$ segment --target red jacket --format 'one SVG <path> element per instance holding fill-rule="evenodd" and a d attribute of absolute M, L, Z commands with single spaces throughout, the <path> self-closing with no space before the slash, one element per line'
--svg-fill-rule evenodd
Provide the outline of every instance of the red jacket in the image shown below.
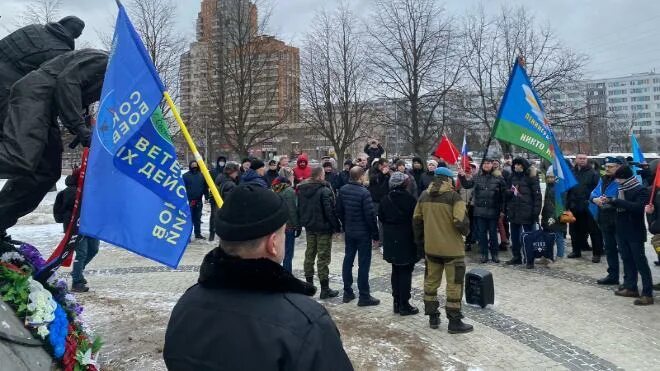
<path fill-rule="evenodd" d="M 302 181 L 311 177 L 311 168 L 308 162 L 308 156 L 303 153 L 298 157 L 297 162 L 297 166 L 293 170 L 296 185 Z"/>

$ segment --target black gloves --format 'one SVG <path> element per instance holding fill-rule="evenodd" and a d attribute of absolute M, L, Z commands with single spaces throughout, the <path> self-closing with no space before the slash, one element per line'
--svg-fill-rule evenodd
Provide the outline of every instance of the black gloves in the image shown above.
<path fill-rule="evenodd" d="M 77 128 L 77 138 L 80 143 L 83 147 L 89 147 L 91 143 L 91 129 L 89 128 L 85 125 L 79 125 Z"/>

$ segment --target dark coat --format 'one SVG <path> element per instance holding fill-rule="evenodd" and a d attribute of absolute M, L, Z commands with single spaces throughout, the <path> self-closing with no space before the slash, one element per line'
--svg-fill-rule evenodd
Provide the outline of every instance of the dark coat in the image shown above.
<path fill-rule="evenodd" d="M 648 202 L 649 198 L 649 189 L 640 185 L 630 190 L 624 191 L 624 199 L 617 198 L 612 200 L 611 203 L 616 209 L 617 214 L 616 221 L 616 231 L 617 235 L 630 241 L 637 242 L 646 242 L 647 238 L 647 234 L 644 210 L 645 206 Z"/>
<path fill-rule="evenodd" d="M 427 171 L 426 171 L 421 175 L 420 180 L 420 187 L 418 188 L 418 192 L 421 196 L 422 191 L 429 189 L 428 188 L 431 184 L 432 183 L 435 176 L 433 172 Z"/>
<path fill-rule="evenodd" d="M 598 224 L 601 229 L 612 228 L 616 228 L 616 220 L 617 216 L 616 209 L 610 204 L 604 204 L 598 208 L 598 214 L 597 220 Z M 613 177 L 605 175 L 601 177 L 600 186 L 600 194 L 604 195 L 607 197 L 615 197 L 618 192 L 618 187 Z M 610 187 L 612 194 L 608 196 L 606 191 Z M 591 194 L 589 198 L 592 198 Z"/>
<path fill-rule="evenodd" d="M 368 189 L 374 203 L 379 203 L 381 199 L 387 195 L 389 191 L 389 182 L 390 174 L 384 174 L 375 167 L 370 171 L 375 172 L 369 176 L 369 184 Z"/>
<path fill-rule="evenodd" d="M 270 187 L 271 187 L 273 183 L 274 180 L 278 178 L 278 171 L 276 170 L 271 170 L 269 169 L 263 177 L 269 188 Z"/>
<path fill-rule="evenodd" d="M 424 189 L 422 187 L 422 177 L 425 172 L 423 169 L 413 169 L 412 168 L 411 173 L 414 179 L 413 179 L 416 184 L 417 193 L 417 197 L 421 194 Z"/>
<path fill-rule="evenodd" d="M 501 213 L 505 211 L 505 199 L 506 185 L 505 181 L 499 172 L 480 173 L 468 181 L 464 176 L 460 178 L 461 186 L 466 189 L 473 188 L 472 196 L 474 209 L 473 210 L 473 216 L 482 218 L 497 219 Z"/>
<path fill-rule="evenodd" d="M 376 148 L 372 148 L 368 143 L 364 148 L 364 153 L 367 154 L 368 158 L 368 163 L 371 164 L 374 159 L 379 158 L 384 154 L 384 150 L 381 144 L 378 144 Z"/>
<path fill-rule="evenodd" d="M 511 186 L 518 188 L 518 195 L 516 196 L 511 188 L 505 192 L 506 196 L 506 204 L 507 216 L 510 223 L 517 224 L 531 224 L 539 222 L 539 217 L 542 207 L 542 197 L 539 180 L 536 171 L 533 167 L 529 167 L 529 163 L 525 159 L 524 171 L 520 173 L 514 171 L 510 179 Z"/>
<path fill-rule="evenodd" d="M 341 229 L 335 209 L 335 201 L 334 196 L 329 184 L 323 180 L 323 182 L 310 179 L 299 184 L 298 189 L 298 212 L 300 225 L 304 227 L 307 232 L 326 233 L 339 233 Z"/>
<path fill-rule="evenodd" d="M 336 183 L 335 193 L 336 193 L 345 185 L 349 183 L 350 177 L 350 172 L 345 170 L 342 170 L 337 176 L 337 185 Z"/>
<path fill-rule="evenodd" d="M 554 233 L 560 232 L 564 234 L 567 232 L 567 224 L 559 222 L 559 218 L 555 214 L 556 209 L 555 190 L 554 191 L 555 184 L 553 183 L 551 184 L 546 184 L 546 188 L 545 193 L 543 207 L 541 213 L 541 225 L 543 229 Z M 550 225 L 548 222 L 550 218 L 555 220 L 554 224 Z M 566 195 L 564 193 L 563 197 L 565 202 Z"/>
<path fill-rule="evenodd" d="M 70 175 L 65 178 L 66 188 L 58 193 L 53 208 L 53 212 L 55 221 L 63 224 L 64 233 L 71 219 L 74 206 L 77 188 L 77 179 Z"/>
<path fill-rule="evenodd" d="M 379 205 L 379 218 L 383 226 L 383 256 L 386 261 L 392 264 L 399 265 L 406 265 L 415 263 L 419 260 L 413 232 L 413 215 L 417 203 L 417 199 L 404 189 L 394 189 L 386 196 L 381 201 Z"/>
<path fill-rule="evenodd" d="M 324 307 L 309 297 L 315 294 L 315 287 L 297 279 L 278 264 L 266 259 L 241 259 L 227 255 L 219 247 L 207 254 L 201 266 L 198 283 L 185 292 L 173 309 L 166 332 L 163 356 L 167 369 L 179 371 L 226 370 L 353 370 L 352 365 L 344 350 L 337 327 Z"/>
<path fill-rule="evenodd" d="M 351 181 L 339 191 L 337 202 L 337 213 L 342 223 L 344 231 L 347 236 L 358 238 L 370 238 L 373 240 L 379 240 L 378 228 L 376 218 L 376 211 L 374 207 L 371 195 L 364 185 Z"/>
<path fill-rule="evenodd" d="M 14 169 L 17 173 L 32 173 L 36 168 L 47 145 L 52 146 L 48 138 L 50 129 L 59 132 L 58 116 L 62 125 L 75 135 L 79 126 L 86 124 L 82 115 L 83 109 L 99 99 L 109 55 L 103 51 L 92 49 L 83 49 L 63 54 L 43 64 L 39 69 L 31 72 L 14 84 L 11 91 L 11 98 L 3 128 L 3 136 L 2 147 L 3 155 L 12 158 Z M 62 146 L 60 138 L 58 145 Z"/>
<path fill-rule="evenodd" d="M 340 185 L 339 174 L 333 171 L 331 172 L 326 172 L 325 175 L 325 180 L 331 187 L 331 188 L 335 194 L 340 187 Z"/>
<path fill-rule="evenodd" d="M 238 176 L 235 180 L 224 174 L 222 174 L 215 179 L 216 185 L 220 194 L 222 198 L 226 200 L 229 195 L 238 184 Z"/>
<path fill-rule="evenodd" d="M 567 196 L 567 207 L 574 213 L 586 212 L 588 210 L 590 195 L 592 191 L 599 183 L 599 174 L 590 166 L 588 165 L 584 168 L 580 168 L 576 166 L 573 169 L 573 173 L 578 183 L 577 185 L 569 190 Z"/>
<path fill-rule="evenodd" d="M 203 197 L 208 200 L 208 187 L 202 174 L 199 170 L 195 171 L 196 172 L 190 171 L 186 172 L 183 176 L 183 180 L 185 185 L 188 198 L 188 200 L 192 200 L 201 201 Z"/>
<path fill-rule="evenodd" d="M 248 169 L 243 175 L 240 180 L 240 185 L 249 184 L 256 185 L 265 188 L 270 188 L 267 183 L 264 177 L 260 176 L 256 171 L 252 169 Z"/>

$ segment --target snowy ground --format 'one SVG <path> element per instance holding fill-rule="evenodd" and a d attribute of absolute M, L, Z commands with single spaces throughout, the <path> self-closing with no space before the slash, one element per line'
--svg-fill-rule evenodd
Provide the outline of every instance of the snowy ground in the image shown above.
<path fill-rule="evenodd" d="M 392 314 L 389 281 L 390 268 L 374 250 L 370 278 L 372 294 L 383 301 L 378 307 L 360 308 L 353 303 L 343 304 L 339 298 L 322 301 L 337 323 L 347 352 L 357 370 L 473 370 L 552 369 L 564 370 L 657 369 L 660 362 L 658 334 L 660 330 L 660 312 L 658 306 L 634 307 L 631 300 L 613 296 L 611 287 L 596 286 L 595 280 L 605 275 L 606 263 L 592 264 L 588 252 L 582 260 L 563 260 L 546 267 L 540 266 L 533 270 L 511 268 L 495 264 L 479 265 L 474 254 L 467 256 L 468 270 L 478 266 L 492 271 L 496 286 L 496 303 L 484 309 L 464 304 L 465 321 L 475 325 L 475 332 L 467 335 L 449 335 L 446 331 L 447 320 L 443 317 L 440 330 L 429 329 L 426 315 L 403 317 Z M 209 243 L 194 243 L 189 246 L 178 269 L 174 271 L 123 250 L 103 243 L 99 254 L 90 265 L 86 274 L 92 291 L 77 296 L 86 308 L 84 314 L 89 326 L 106 341 L 100 359 L 103 368 L 113 370 L 164 370 L 162 351 L 165 331 L 172 307 L 187 288 L 196 282 L 198 266 L 205 254 L 215 246 Z M 9 231 L 14 238 L 32 243 L 47 256 L 63 235 L 61 225 L 54 223 L 51 214 L 55 193 L 50 193 L 38 209 Z M 333 259 L 330 269 L 332 287 L 341 288 L 342 238 L 333 242 Z M 418 264 L 413 277 L 413 303 L 422 309 L 423 264 Z M 295 273 L 301 277 L 305 238 L 297 240 L 294 264 Z M 654 280 L 660 280 L 660 269 L 653 267 Z M 61 274 L 67 276 L 69 269 L 63 268 Z M 653 255 L 649 247 L 647 256 L 652 259 Z"/>

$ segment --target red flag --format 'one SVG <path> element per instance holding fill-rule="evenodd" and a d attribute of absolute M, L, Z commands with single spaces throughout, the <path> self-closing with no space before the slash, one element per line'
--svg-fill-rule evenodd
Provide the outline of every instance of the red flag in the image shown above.
<path fill-rule="evenodd" d="M 459 158 L 460 152 L 444 133 L 440 142 L 433 155 L 437 157 L 442 158 L 446 163 L 451 164 L 456 164 Z"/>
<path fill-rule="evenodd" d="M 652 191 L 650 195 L 649 205 L 653 204 L 657 189 L 660 189 L 660 163 L 659 161 L 656 170 L 656 172 L 654 182 L 652 186 Z"/>

